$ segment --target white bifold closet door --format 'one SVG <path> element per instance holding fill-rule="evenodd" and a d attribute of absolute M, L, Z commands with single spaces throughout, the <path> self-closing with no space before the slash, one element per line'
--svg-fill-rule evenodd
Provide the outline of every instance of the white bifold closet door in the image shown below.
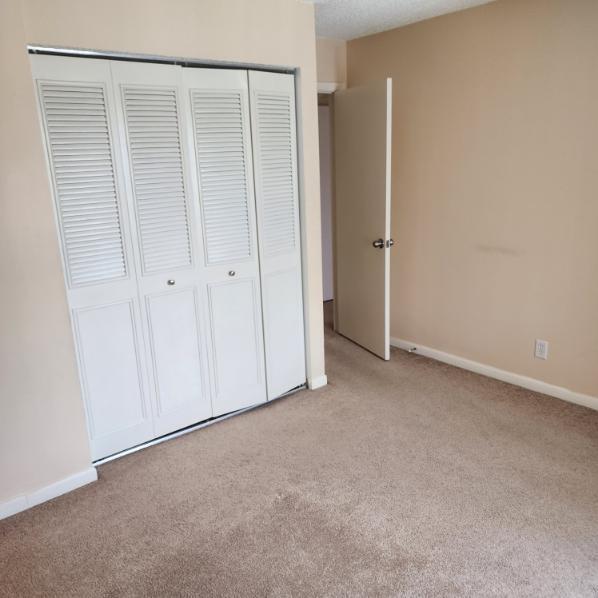
<path fill-rule="evenodd" d="M 296 123 L 294 77 L 288 74 L 249 71 L 249 82 L 251 97 L 251 114 L 260 257 L 268 388 L 268 398 L 274 398 L 304 383 L 306 378 L 299 214 L 296 144 Z"/>
<path fill-rule="evenodd" d="M 67 291 L 94 461 L 200 421 L 275 398 L 305 382 L 304 341 L 297 180 L 294 81 L 291 75 L 215 69 L 194 69 L 171 65 L 34 55 L 32 62 L 53 187 Z"/>

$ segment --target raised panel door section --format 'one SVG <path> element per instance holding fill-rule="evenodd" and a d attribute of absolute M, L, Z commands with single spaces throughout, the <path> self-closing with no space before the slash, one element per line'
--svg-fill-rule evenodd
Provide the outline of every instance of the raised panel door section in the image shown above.
<path fill-rule="evenodd" d="M 197 298 L 194 289 L 181 289 L 176 292 L 158 294 L 147 297 L 147 307 L 152 357 L 155 376 L 156 412 L 156 435 L 161 435 L 173 429 L 179 428 L 211 417 L 212 413 L 209 397 L 203 383 L 200 341 L 200 331 L 198 327 Z"/>
<path fill-rule="evenodd" d="M 199 190 L 198 205 L 201 216 L 204 244 L 202 275 L 207 282 L 208 323 L 211 340 L 211 370 L 213 374 L 213 408 L 215 416 L 266 401 L 266 383 L 256 227 L 247 71 L 185 68 L 183 74 L 186 99 L 189 103 L 193 132 L 191 152 L 195 157 L 194 186 Z"/>
<path fill-rule="evenodd" d="M 249 71 L 249 82 L 251 105 L 252 136 L 255 179 L 265 344 L 268 398 L 275 398 L 304 383 L 306 379 L 300 237 L 296 145 L 296 126 L 294 76 L 285 74 Z"/>
<path fill-rule="evenodd" d="M 264 385 L 263 350 L 261 339 L 261 325 L 258 292 L 254 279 L 241 279 L 230 282 L 211 284 L 208 291 L 214 362 L 215 402 L 215 415 L 227 413 L 265 401 Z"/>
<path fill-rule="evenodd" d="M 140 355 L 140 339 L 135 323 L 137 319 L 133 301 L 75 310 L 74 317 L 76 340 L 80 365 L 80 372 L 88 418 L 93 459 L 97 459 L 120 451 L 150 439 L 153 433 L 151 416 L 144 393 Z"/>
<path fill-rule="evenodd" d="M 268 272 L 262 277 L 263 285 L 262 289 L 264 310 L 267 310 L 267 341 L 280 350 L 266 348 L 269 398 L 275 398 L 304 383 L 306 374 L 305 365 L 303 325 L 304 327 L 303 304 L 297 298 L 302 296 L 302 285 L 295 266 L 284 270 Z"/>

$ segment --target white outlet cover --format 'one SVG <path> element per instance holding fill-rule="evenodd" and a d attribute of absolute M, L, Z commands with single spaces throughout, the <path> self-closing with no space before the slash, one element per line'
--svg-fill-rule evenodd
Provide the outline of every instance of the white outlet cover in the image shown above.
<path fill-rule="evenodd" d="M 548 357 L 548 341 L 543 340 L 539 339 L 535 339 L 535 358 L 546 360 Z"/>

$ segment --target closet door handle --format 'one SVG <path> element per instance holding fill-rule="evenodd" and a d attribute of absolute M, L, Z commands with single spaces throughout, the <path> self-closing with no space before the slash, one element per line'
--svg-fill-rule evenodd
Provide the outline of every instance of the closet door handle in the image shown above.
<path fill-rule="evenodd" d="M 175 285 L 175 281 L 174 279 L 171 279 L 167 280 L 167 285 L 169 286 L 173 286 Z"/>
<path fill-rule="evenodd" d="M 236 274 L 237 273 L 233 270 L 230 270 L 228 273 L 229 276 L 234 277 Z"/>

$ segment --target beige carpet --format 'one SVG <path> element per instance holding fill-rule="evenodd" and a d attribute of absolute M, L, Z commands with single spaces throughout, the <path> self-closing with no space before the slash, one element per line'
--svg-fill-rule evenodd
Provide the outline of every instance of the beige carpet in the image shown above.
<path fill-rule="evenodd" d="M 598 596 L 598 413 L 396 350 L 387 364 L 329 332 L 327 340 L 328 388 L 299 394 L 99 468 L 99 482 L 0 523 L 0 596 L 466 596 Z"/>

